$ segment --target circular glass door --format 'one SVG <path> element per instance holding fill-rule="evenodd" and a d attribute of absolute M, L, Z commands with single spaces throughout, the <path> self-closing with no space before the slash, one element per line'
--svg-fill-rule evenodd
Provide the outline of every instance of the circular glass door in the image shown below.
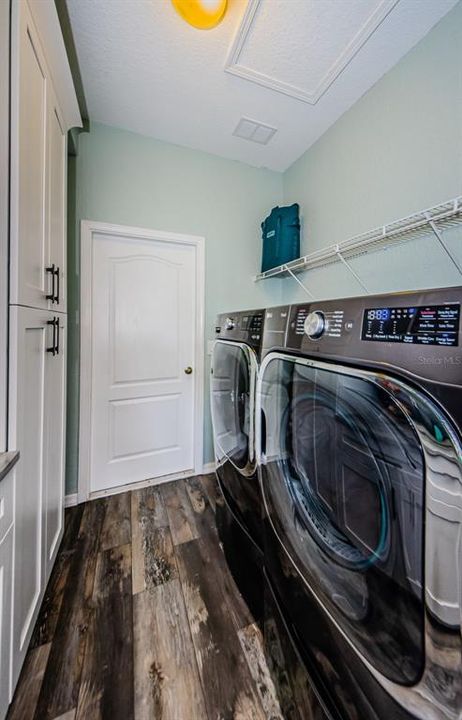
<path fill-rule="evenodd" d="M 424 663 L 423 533 L 424 527 L 424 462 L 420 442 L 406 411 L 406 405 L 414 400 L 402 389 L 388 392 L 386 386 L 348 372 L 305 363 L 294 358 L 276 356 L 266 364 L 259 383 L 259 401 L 264 431 L 261 470 L 262 486 L 267 512 L 273 528 L 305 584 L 360 653 L 384 676 L 401 684 L 414 684 L 420 677 Z"/>

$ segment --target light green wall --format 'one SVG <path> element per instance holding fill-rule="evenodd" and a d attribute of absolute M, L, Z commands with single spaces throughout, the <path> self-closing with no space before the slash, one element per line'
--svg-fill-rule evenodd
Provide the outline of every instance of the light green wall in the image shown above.
<path fill-rule="evenodd" d="M 459 3 L 434 29 L 345 114 L 284 174 L 284 202 L 300 202 L 303 219 L 302 254 L 319 249 L 456 196 L 462 193 L 462 3 Z M 369 289 L 375 292 L 448 285 L 461 283 L 461 277 L 440 252 L 436 252 L 434 240 L 423 239 L 406 247 L 354 261 L 353 265 L 365 278 Z M 361 295 L 361 288 L 346 270 L 339 265 L 303 274 L 300 278 L 318 298 Z M 288 302 L 307 298 L 291 278 L 283 281 L 283 298 Z M 461 235 L 452 234 L 449 241 L 460 255 Z"/>
<path fill-rule="evenodd" d="M 152 139 L 98 124 L 92 124 L 90 133 L 80 135 L 79 156 L 74 159 L 76 176 L 76 205 L 74 218 L 70 217 L 69 240 L 69 328 L 67 474 L 67 493 L 75 491 L 77 478 L 78 426 L 78 329 L 76 321 L 79 282 L 78 277 L 79 232 L 75 224 L 84 219 L 204 236 L 206 253 L 206 341 L 213 337 L 214 320 L 217 313 L 233 309 L 242 309 L 273 304 L 281 286 L 276 282 L 255 284 L 252 279 L 258 267 L 260 256 L 259 223 L 271 207 L 281 202 L 283 178 L 280 174 L 164 143 Z M 205 424 L 205 462 L 212 461 L 212 449 L 208 389 L 209 357 L 207 355 L 206 370 Z"/>

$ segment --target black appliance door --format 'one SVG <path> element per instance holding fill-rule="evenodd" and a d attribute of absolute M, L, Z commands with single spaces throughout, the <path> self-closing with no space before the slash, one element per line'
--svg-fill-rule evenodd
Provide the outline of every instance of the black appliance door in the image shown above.
<path fill-rule="evenodd" d="M 211 382 L 211 407 L 217 474 L 223 494 L 231 510 L 257 545 L 261 548 L 261 497 L 256 469 L 254 433 L 254 409 L 257 363 L 255 353 L 248 345 L 228 341 L 216 341 L 213 352 Z"/>
<path fill-rule="evenodd" d="M 211 385 L 211 401 L 212 419 L 216 459 L 219 464 L 227 459 L 244 475 L 251 475 L 255 469 L 253 407 L 257 364 L 254 352 L 247 345 L 226 341 L 217 341 L 214 346 L 212 360 Z"/>
<path fill-rule="evenodd" d="M 393 380 L 382 377 L 376 382 L 371 374 L 276 354 L 266 359 L 260 376 L 257 408 L 262 417 L 261 460 L 262 493 L 270 526 L 283 546 L 302 582 L 358 653 L 386 678 L 402 685 L 412 685 L 419 681 L 425 662 L 424 643 L 425 631 L 423 540 L 424 536 L 424 457 L 419 439 L 407 410 L 411 403 L 413 416 L 420 412 L 412 396 L 401 386 L 393 386 Z M 436 420 L 422 411 L 420 421 L 434 435 L 442 432 Z"/>

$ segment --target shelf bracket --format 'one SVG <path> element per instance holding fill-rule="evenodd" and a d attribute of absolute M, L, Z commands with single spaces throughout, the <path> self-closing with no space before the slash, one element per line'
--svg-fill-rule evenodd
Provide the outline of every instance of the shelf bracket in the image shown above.
<path fill-rule="evenodd" d="M 339 245 L 335 245 L 335 252 L 340 261 L 343 263 L 356 280 L 361 287 L 362 287 L 365 292 L 369 294 L 369 290 L 368 289 L 359 276 L 352 267 L 350 263 L 346 260 L 340 250 Z"/>
<path fill-rule="evenodd" d="M 307 294 L 310 298 L 314 299 L 314 295 L 311 292 L 299 279 L 291 269 L 286 265 L 285 264 L 284 268 L 289 274 L 302 288 Z"/>
<path fill-rule="evenodd" d="M 462 275 L 462 268 L 460 264 L 454 256 L 448 247 L 443 237 L 441 232 L 429 215 L 427 214 L 428 223 L 440 244 L 443 249 L 446 253 L 460 274 Z"/>

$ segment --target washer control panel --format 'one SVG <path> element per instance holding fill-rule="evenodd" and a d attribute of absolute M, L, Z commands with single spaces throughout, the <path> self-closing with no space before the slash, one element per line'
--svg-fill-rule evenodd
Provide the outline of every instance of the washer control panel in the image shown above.
<path fill-rule="evenodd" d="M 462 322 L 461 318 L 462 286 L 438 289 L 382 295 L 314 301 L 291 306 L 284 347 L 307 356 L 346 360 L 364 365 L 393 367 L 412 376 L 450 386 L 462 387 Z"/>
<path fill-rule="evenodd" d="M 302 336 L 306 336 L 311 340 L 316 340 L 324 336 L 334 338 L 340 338 L 345 329 L 344 324 L 344 310 L 340 308 L 331 309 L 323 308 L 310 311 L 310 306 L 294 306 L 295 313 L 291 316 L 290 329 L 295 335 Z"/>
<path fill-rule="evenodd" d="M 364 341 L 447 346 L 458 346 L 458 342 L 460 318 L 460 303 L 450 303 L 441 305 L 411 306 L 368 308 L 364 309 L 361 338 Z"/>
<path fill-rule="evenodd" d="M 304 332 L 312 339 L 316 339 L 320 337 L 324 332 L 326 328 L 326 324 L 325 320 L 324 315 L 321 311 L 313 311 L 308 314 L 305 319 L 304 324 Z"/>

